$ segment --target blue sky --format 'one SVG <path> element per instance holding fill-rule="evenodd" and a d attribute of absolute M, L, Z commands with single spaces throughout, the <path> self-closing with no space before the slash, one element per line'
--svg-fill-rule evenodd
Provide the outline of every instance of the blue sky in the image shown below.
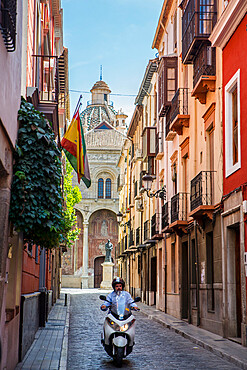
<path fill-rule="evenodd" d="M 152 48 L 152 44 L 159 17 L 163 2 L 162 0 L 62 0 L 64 28 L 64 46 L 69 48 L 69 82 L 70 90 L 84 91 L 89 92 L 95 82 L 99 80 L 101 64 L 103 68 L 103 79 L 109 86 L 113 94 L 135 95 L 131 97 L 110 95 L 110 100 L 114 102 L 115 109 L 123 108 L 124 112 L 128 115 L 127 123 L 129 123 L 134 110 L 134 101 L 137 94 L 149 59 L 154 58 L 157 50 Z M 72 115 L 80 93 L 70 91 L 71 113 Z M 86 106 L 86 102 L 91 99 L 91 94 L 82 93 L 83 97 L 83 110 Z"/>

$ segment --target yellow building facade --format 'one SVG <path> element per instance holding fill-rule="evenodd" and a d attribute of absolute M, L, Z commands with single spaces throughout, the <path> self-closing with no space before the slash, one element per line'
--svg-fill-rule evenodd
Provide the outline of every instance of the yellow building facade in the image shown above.
<path fill-rule="evenodd" d="M 128 150 L 131 157 L 128 164 L 129 182 L 125 194 L 130 199 L 128 216 L 120 223 L 120 231 L 127 221 L 134 236 L 121 255 L 121 264 L 125 263 L 129 271 L 129 287 L 131 294 L 140 293 L 144 302 L 148 304 L 156 304 L 157 308 L 179 318 L 223 336 L 222 302 L 223 298 L 221 228 L 221 206 L 223 175 L 222 150 L 222 61 L 221 51 L 212 47 L 209 38 L 217 19 L 217 13 L 223 10 L 216 7 L 216 1 L 204 2 L 188 0 L 181 3 L 177 1 L 165 0 L 161 12 L 154 38 L 152 47 L 158 51 L 156 60 L 149 60 L 136 100 L 136 106 L 127 135 L 132 143 Z M 151 176 L 152 184 L 147 186 L 145 174 Z M 141 238 L 136 237 L 136 228 L 140 228 L 139 234 Z M 128 199 L 122 196 L 122 201 Z"/>

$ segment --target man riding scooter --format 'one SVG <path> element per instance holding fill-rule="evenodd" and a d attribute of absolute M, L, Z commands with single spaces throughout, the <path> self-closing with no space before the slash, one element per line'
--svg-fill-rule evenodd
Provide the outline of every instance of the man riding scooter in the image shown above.
<path fill-rule="evenodd" d="M 101 305 L 101 311 L 106 311 L 111 305 L 111 307 L 114 312 L 114 307 L 116 304 L 117 298 L 115 297 L 121 296 L 119 295 L 124 296 L 126 304 L 127 309 L 131 308 L 132 309 L 136 311 L 139 311 L 139 309 L 135 303 L 134 303 L 132 298 L 130 294 L 128 292 L 124 291 L 125 283 L 123 279 L 119 277 L 117 277 L 113 279 L 112 284 L 114 291 L 109 294 L 108 293 L 107 300 L 104 304 Z"/>
<path fill-rule="evenodd" d="M 116 364 L 120 367 L 122 363 L 122 359 L 132 352 L 135 334 L 135 317 L 132 315 L 131 310 L 139 311 L 139 309 L 135 303 L 140 301 L 141 297 L 136 297 L 134 301 L 128 292 L 124 291 L 125 283 L 122 278 L 117 277 L 113 279 L 112 284 L 114 291 L 110 293 L 107 297 L 102 295 L 99 298 L 105 302 L 101 305 L 101 310 L 106 311 L 109 307 L 109 310 L 104 322 L 103 330 L 102 334 L 101 341 L 107 353 L 115 360 Z"/>

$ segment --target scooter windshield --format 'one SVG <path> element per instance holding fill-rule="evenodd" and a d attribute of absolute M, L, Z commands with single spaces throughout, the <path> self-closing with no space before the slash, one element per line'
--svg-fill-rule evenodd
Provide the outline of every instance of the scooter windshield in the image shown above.
<path fill-rule="evenodd" d="M 124 319 L 124 316 L 129 314 L 130 311 L 129 310 L 127 306 L 127 302 L 125 294 L 125 292 L 118 292 L 121 294 L 117 295 L 116 295 L 115 299 L 112 305 L 111 311 L 115 314 L 118 315 L 119 319 Z"/>

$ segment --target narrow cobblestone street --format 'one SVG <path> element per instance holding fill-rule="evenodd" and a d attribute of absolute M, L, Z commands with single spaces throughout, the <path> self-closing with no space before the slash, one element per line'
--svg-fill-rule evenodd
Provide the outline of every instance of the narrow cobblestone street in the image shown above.
<path fill-rule="evenodd" d="M 237 369 L 239 368 L 193 343 L 159 324 L 147 318 L 141 313 L 135 313 L 137 320 L 135 343 L 136 344 L 131 354 L 123 362 L 122 369 Z M 114 369 L 115 366 L 112 360 L 105 352 L 100 342 L 102 327 L 105 315 L 99 308 L 101 303 L 99 299 L 99 292 L 90 291 L 89 293 L 78 291 L 71 295 L 68 364 L 68 370 L 81 369 Z"/>

